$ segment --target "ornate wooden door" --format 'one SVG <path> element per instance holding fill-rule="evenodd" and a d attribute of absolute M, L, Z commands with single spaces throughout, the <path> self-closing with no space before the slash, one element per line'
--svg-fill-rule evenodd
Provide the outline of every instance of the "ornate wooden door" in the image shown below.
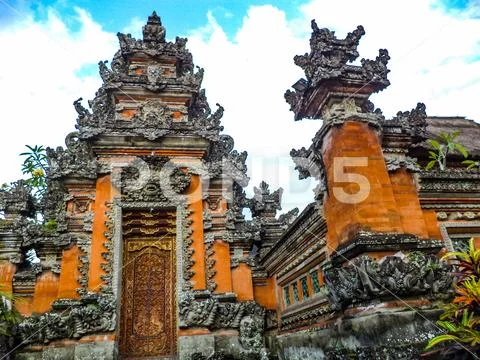
<path fill-rule="evenodd" d="M 122 290 L 120 342 L 120 354 L 122 359 L 132 359 L 146 357 L 152 357 L 173 356 L 176 352 L 175 285 L 176 281 L 175 272 L 175 239 L 173 235 L 175 231 L 175 220 L 171 213 L 158 211 L 154 212 L 128 212 L 124 215 L 123 236 L 124 241 L 122 281 L 123 285 Z"/>

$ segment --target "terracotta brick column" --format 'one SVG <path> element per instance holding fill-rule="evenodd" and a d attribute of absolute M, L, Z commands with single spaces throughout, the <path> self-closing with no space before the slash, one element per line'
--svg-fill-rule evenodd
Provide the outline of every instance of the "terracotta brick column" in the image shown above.
<path fill-rule="evenodd" d="M 324 200 L 324 210 L 328 228 L 328 247 L 330 253 L 340 245 L 352 240 L 359 231 L 384 232 L 403 232 L 403 227 L 395 199 L 392 186 L 383 156 L 378 132 L 369 124 L 352 120 L 339 125 L 330 127 L 322 138 L 320 151 L 325 166 L 327 191 Z"/>

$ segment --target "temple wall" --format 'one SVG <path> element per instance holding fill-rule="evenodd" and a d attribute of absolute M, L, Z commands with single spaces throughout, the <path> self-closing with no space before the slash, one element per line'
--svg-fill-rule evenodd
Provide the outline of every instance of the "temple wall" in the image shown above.
<path fill-rule="evenodd" d="M 227 293 L 233 291 L 232 279 L 231 264 L 230 247 L 227 241 L 220 240 L 215 240 L 213 244 L 213 254 L 212 258 L 215 262 L 214 266 L 215 274 L 213 278 L 216 284 L 215 293 Z"/>
<path fill-rule="evenodd" d="M 191 212 L 190 219 L 192 220 L 191 227 L 192 232 L 191 237 L 193 241 L 192 247 L 193 249 L 192 261 L 194 261 L 192 269 L 194 273 L 191 280 L 194 290 L 202 290 L 206 289 L 205 260 L 205 249 L 203 229 L 203 209 L 202 188 L 199 176 L 197 175 L 192 175 L 190 187 L 187 189 L 188 197 L 188 208 Z"/>
<path fill-rule="evenodd" d="M 61 264 L 61 271 L 59 281 L 58 299 L 76 299 L 80 297 L 77 291 L 79 286 L 78 281 L 80 274 L 78 269 L 79 267 L 79 257 L 83 254 L 77 245 L 73 245 L 69 248 L 64 250 L 63 252 Z"/>
<path fill-rule="evenodd" d="M 101 290 L 101 286 L 103 283 L 101 276 L 106 274 L 105 270 L 102 268 L 102 264 L 105 265 L 108 261 L 101 255 L 109 250 L 104 245 L 108 240 L 105 236 L 107 229 L 106 225 L 107 217 L 106 213 L 116 193 L 110 177 L 108 174 L 99 178 L 96 183 L 96 187 L 94 209 L 94 216 L 92 230 L 92 235 L 90 251 L 90 258 L 88 274 L 88 290 L 97 292 Z"/>
<path fill-rule="evenodd" d="M 400 213 L 395 198 L 391 181 L 386 168 L 378 134 L 367 124 L 359 122 L 348 121 L 343 125 L 331 128 L 323 140 L 322 150 L 323 158 L 327 172 L 327 177 L 329 193 L 324 203 L 325 215 L 328 227 L 328 243 L 329 251 L 333 251 L 337 246 L 346 242 L 359 230 L 385 232 L 403 232 L 403 226 Z M 356 158 L 363 157 L 368 159 L 366 166 L 349 166 L 347 162 L 344 168 L 345 173 L 357 174 L 365 177 L 369 184 L 368 195 L 365 199 L 354 203 L 346 203 L 336 198 L 333 194 L 334 187 L 340 187 L 348 194 L 355 194 L 360 190 L 358 185 L 352 182 L 342 186 L 339 174 L 335 174 L 334 165 L 335 159 L 346 157 Z"/>
<path fill-rule="evenodd" d="M 46 312 L 51 310 L 51 306 L 54 301 L 58 298 L 59 282 L 59 276 L 49 272 L 44 272 L 38 277 L 35 285 L 35 289 L 33 298 L 31 306 L 31 313 L 37 314 Z"/>
<path fill-rule="evenodd" d="M 233 290 L 237 296 L 237 300 L 242 301 L 249 301 L 254 300 L 253 282 L 252 277 L 252 272 L 249 265 L 242 263 L 241 262 L 238 266 L 232 269 L 232 280 Z"/>
<path fill-rule="evenodd" d="M 429 236 L 425 222 L 424 215 L 420 206 L 415 180 L 412 173 L 407 172 L 407 169 L 402 168 L 389 174 L 398 211 L 399 211 L 403 230 L 405 233 L 414 234 L 421 238 L 428 238 Z"/>

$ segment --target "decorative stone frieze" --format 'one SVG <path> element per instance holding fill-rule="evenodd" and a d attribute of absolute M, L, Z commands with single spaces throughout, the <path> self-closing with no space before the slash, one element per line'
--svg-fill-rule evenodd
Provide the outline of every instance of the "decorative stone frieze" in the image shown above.
<path fill-rule="evenodd" d="M 296 64 L 304 70 L 306 79 L 301 79 L 293 85 L 294 91 L 287 90 L 285 97 L 295 115 L 295 120 L 300 120 L 304 118 L 319 118 L 320 114 L 328 121 L 333 122 L 344 121 L 350 116 L 366 117 L 376 125 L 378 121 L 378 114 L 368 111 L 369 107 L 360 106 L 367 101 L 369 94 L 382 90 L 389 85 L 387 64 L 390 59 L 387 50 L 381 48 L 375 60 L 361 59 L 361 66 L 348 64 L 359 56 L 357 49 L 360 39 L 365 33 L 363 27 L 359 26 L 344 39 L 335 38 L 335 33 L 325 28 L 320 29 L 313 19 L 311 25 L 313 31 L 310 40 L 310 53 L 295 56 L 294 60 Z M 337 99 L 334 106 L 330 103 L 332 99 Z"/>
<path fill-rule="evenodd" d="M 67 300 L 65 305 L 62 300 L 58 300 L 54 306 L 55 311 L 40 315 L 36 315 L 25 318 L 18 326 L 18 332 L 23 344 L 42 343 L 47 343 L 56 339 L 77 338 L 90 334 L 115 331 L 116 322 L 116 303 L 114 299 L 111 295 L 96 294 L 86 294 L 79 300 Z"/>
<path fill-rule="evenodd" d="M 73 132 L 66 137 L 65 141 L 67 148 L 58 147 L 54 150 L 50 148 L 46 149 L 49 167 L 48 170 L 48 177 L 52 179 L 57 179 L 67 177 L 95 179 L 97 175 L 97 163 L 91 148 L 89 144 L 80 138 L 80 134 L 76 132 Z"/>
<path fill-rule="evenodd" d="M 412 172 L 418 172 L 420 171 L 420 167 L 417 162 L 418 161 L 414 158 L 406 157 L 399 157 L 391 155 L 384 155 L 386 165 L 389 172 L 393 172 L 402 168 L 403 168 Z"/>
<path fill-rule="evenodd" d="M 363 302 L 384 297 L 395 298 L 420 295 L 443 298 L 453 294 L 452 284 L 453 280 L 450 266 L 433 255 L 426 255 L 420 252 L 413 252 L 406 255 L 402 254 L 391 256 L 387 256 L 378 261 L 363 255 L 349 262 L 348 265 L 331 269 L 325 271 L 325 282 L 328 288 L 328 297 L 333 308 L 337 310 L 343 309 L 349 305 Z"/>
<path fill-rule="evenodd" d="M 419 174 L 419 191 L 422 193 L 476 193 L 480 192 L 480 173 L 476 169 L 469 170 L 465 168 L 448 168 L 443 171 L 438 170 L 422 171 Z"/>
<path fill-rule="evenodd" d="M 241 320 L 248 316 L 253 319 L 262 332 L 264 327 L 265 310 L 254 302 L 222 302 L 208 294 L 197 294 L 187 291 L 181 293 L 179 302 L 180 328 L 195 327 L 206 327 L 212 329 L 239 329 L 241 325 Z"/>

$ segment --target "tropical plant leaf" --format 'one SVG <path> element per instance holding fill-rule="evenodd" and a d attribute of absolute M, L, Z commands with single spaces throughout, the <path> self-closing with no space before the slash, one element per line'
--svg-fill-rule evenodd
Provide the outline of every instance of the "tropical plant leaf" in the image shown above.
<path fill-rule="evenodd" d="M 425 349 L 429 349 L 438 344 L 445 341 L 458 341 L 459 339 L 457 336 L 445 334 L 444 335 L 440 335 L 433 338 L 429 341 Z"/>
<path fill-rule="evenodd" d="M 435 166 L 436 162 L 436 160 L 431 160 L 433 161 L 428 162 L 426 166 L 425 167 L 426 170 L 430 170 L 431 169 Z"/>
<path fill-rule="evenodd" d="M 459 151 L 464 157 L 465 158 L 469 157 L 468 156 L 468 152 L 464 146 L 458 143 L 454 143 L 454 145 L 455 149 Z"/>

